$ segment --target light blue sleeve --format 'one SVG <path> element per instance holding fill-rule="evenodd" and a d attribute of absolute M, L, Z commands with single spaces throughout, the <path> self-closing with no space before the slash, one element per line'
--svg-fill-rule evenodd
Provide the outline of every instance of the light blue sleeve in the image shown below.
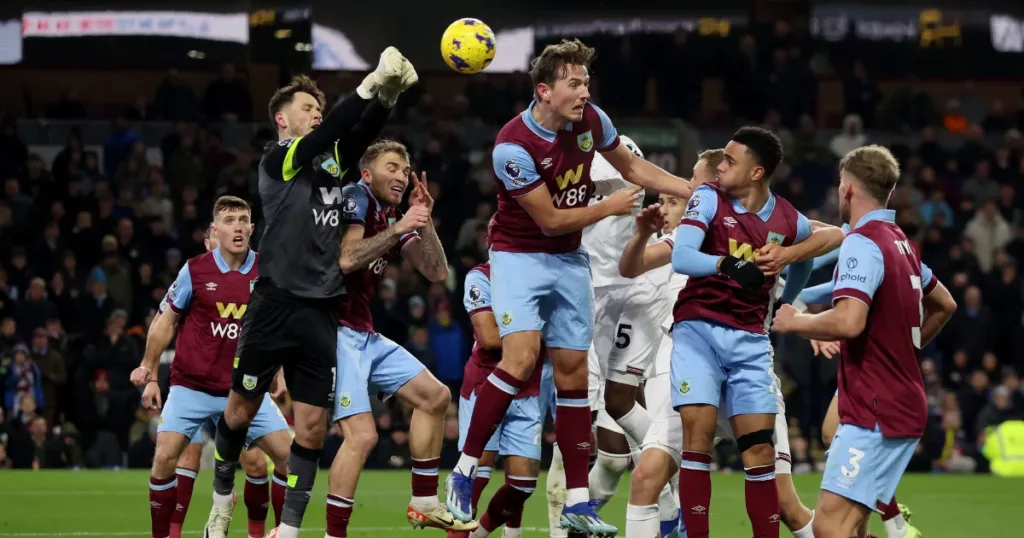
<path fill-rule="evenodd" d="M 695 190 L 689 201 L 680 225 L 689 225 L 697 228 L 705 233 L 717 211 L 718 207 L 719 198 L 714 189 L 706 185 L 702 185 Z M 697 243 L 697 249 L 701 245 Z M 703 240 L 703 233 L 700 238 Z"/>
<path fill-rule="evenodd" d="M 798 295 L 799 299 L 808 305 L 829 305 L 832 301 L 832 295 L 834 288 L 834 281 L 830 281 L 814 286 L 806 288 Z"/>
<path fill-rule="evenodd" d="M 781 297 L 781 302 L 791 304 L 797 297 L 804 288 L 813 270 L 813 260 L 805 260 L 789 265 L 791 269 L 784 285 Z"/>
<path fill-rule="evenodd" d="M 351 183 L 342 188 L 343 202 L 343 225 L 356 224 L 364 224 L 366 219 L 369 205 L 369 198 L 365 189 L 357 183 Z"/>
<path fill-rule="evenodd" d="M 929 266 L 922 262 L 921 265 L 921 269 L 922 291 L 926 294 L 928 293 L 923 290 L 929 290 L 930 287 L 933 286 L 935 278 L 933 272 Z"/>
<path fill-rule="evenodd" d="M 875 243 L 863 235 L 851 234 L 846 237 L 841 245 L 839 257 L 837 264 L 838 272 L 833 297 L 833 301 L 843 297 L 852 297 L 869 305 L 884 276 L 884 261 L 881 251 Z"/>
<path fill-rule="evenodd" d="M 699 251 L 705 237 L 705 231 L 697 226 L 686 224 L 684 219 L 684 223 L 676 228 L 671 261 L 673 268 L 676 272 L 694 277 L 700 277 L 712 275 L 718 273 L 717 263 L 721 257 Z"/>
<path fill-rule="evenodd" d="M 168 291 L 160 306 L 161 313 L 169 306 L 176 313 L 180 313 L 188 309 L 192 299 L 193 294 L 191 277 L 188 263 L 186 262 L 180 270 L 176 279 Z"/>
<path fill-rule="evenodd" d="M 838 260 L 840 249 L 838 248 L 830 252 L 816 258 L 814 258 L 814 269 L 815 271 L 836 262 Z M 848 224 L 843 224 L 841 228 L 844 233 L 848 234 L 850 229 Z"/>
<path fill-rule="evenodd" d="M 597 113 L 601 123 L 603 135 L 602 140 L 598 141 L 597 148 L 598 151 L 604 151 L 612 145 L 618 137 L 618 133 L 616 128 L 606 113 L 598 106 L 588 101 L 588 105 L 592 107 Z"/>
<path fill-rule="evenodd" d="M 471 270 L 467 275 L 465 281 L 465 287 L 463 300 L 465 309 L 470 316 L 478 312 L 491 310 L 490 281 L 480 270 Z"/>
<path fill-rule="evenodd" d="M 794 240 L 794 244 L 802 242 L 806 240 L 810 236 L 813 231 L 809 219 L 801 213 L 798 213 L 797 224 L 797 234 Z"/>
<path fill-rule="evenodd" d="M 495 174 L 502 182 L 507 190 L 515 196 L 523 196 L 539 186 L 540 176 L 536 169 L 535 163 L 531 155 L 522 146 L 511 143 L 501 143 L 494 147 L 492 154 L 492 164 Z"/>

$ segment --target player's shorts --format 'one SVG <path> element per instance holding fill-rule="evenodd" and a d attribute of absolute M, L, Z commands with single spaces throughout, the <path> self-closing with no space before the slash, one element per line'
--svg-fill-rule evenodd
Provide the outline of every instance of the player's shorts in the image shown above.
<path fill-rule="evenodd" d="M 172 385 L 159 419 L 158 432 L 172 432 L 182 434 L 193 443 L 202 443 L 203 425 L 208 421 L 216 422 L 227 406 L 227 397 L 215 396 L 179 385 Z M 251 445 L 268 434 L 289 428 L 280 410 L 267 393 L 264 394 L 262 403 L 248 430 L 246 444 Z"/>
<path fill-rule="evenodd" d="M 258 398 L 267 391 L 279 368 L 283 368 L 286 381 L 292 400 L 329 409 L 333 407 L 336 370 L 337 329 L 338 325 L 335 308 L 336 300 L 312 300 L 282 296 L 282 292 L 265 283 L 257 282 L 243 317 L 233 378 L 232 389 L 247 399 Z"/>
<path fill-rule="evenodd" d="M 841 424 L 837 430 L 828 454 L 821 488 L 866 506 L 870 509 L 878 511 L 878 503 L 889 503 L 893 496 L 919 441 L 917 438 L 897 438 L 885 437 L 877 426 L 872 430 L 848 424 Z"/>
<path fill-rule="evenodd" d="M 700 320 L 684 320 L 673 327 L 673 348 L 671 362 L 672 402 L 674 407 L 698 404 L 724 406 L 727 417 L 745 414 L 775 414 L 778 410 L 777 397 L 778 389 L 774 382 L 774 367 L 770 341 L 767 335 L 754 333 Z"/>
<path fill-rule="evenodd" d="M 640 381 L 654 361 L 663 332 L 659 323 L 670 314 L 670 306 L 662 297 L 663 293 L 646 278 L 633 285 L 595 287 L 595 317 L 593 342 L 588 351 L 588 367 L 589 371 L 588 398 L 592 410 L 604 409 L 604 391 L 607 380 L 628 385 L 639 386 Z"/>
<path fill-rule="evenodd" d="M 560 254 L 490 251 L 492 305 L 501 337 L 517 332 L 528 331 L 540 331 L 547 347 L 585 351 L 589 349 L 593 335 L 594 304 L 589 255 L 582 247 L 576 251 Z"/>
<path fill-rule="evenodd" d="M 332 421 L 337 421 L 358 414 L 371 412 L 370 393 L 391 396 L 425 369 L 424 365 L 403 347 L 377 333 L 362 332 L 340 325 L 337 329 L 337 364 L 336 395 Z"/>
<path fill-rule="evenodd" d="M 484 450 L 494 452 L 504 457 L 517 456 L 537 460 L 541 460 L 541 439 L 544 417 L 539 395 L 513 399 L 503 420 L 485 446 Z M 459 433 L 458 448 L 461 453 L 464 446 L 477 396 L 474 392 L 469 398 L 460 398 L 459 409 Z"/>

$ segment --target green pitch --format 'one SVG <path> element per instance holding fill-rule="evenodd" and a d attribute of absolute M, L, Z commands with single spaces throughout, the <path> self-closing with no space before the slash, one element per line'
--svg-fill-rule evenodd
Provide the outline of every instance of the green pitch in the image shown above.
<path fill-rule="evenodd" d="M 55 471 L 17 472 L 0 472 L 0 537 L 149 537 L 148 472 Z M 913 522 L 927 538 L 954 538 L 1017 535 L 1024 481 L 981 476 L 909 475 L 901 483 L 897 498 L 913 510 Z M 404 519 L 410 486 L 407 472 L 367 472 L 362 478 L 349 533 L 350 537 L 410 536 L 414 537 L 445 536 L 439 531 L 431 529 L 413 531 Z M 743 478 L 741 474 L 715 474 L 711 524 L 715 538 L 750 537 L 743 498 Z M 202 471 L 184 528 L 187 536 L 200 536 L 210 505 L 212 471 Z M 307 515 L 304 536 L 320 538 L 324 535 L 327 474 L 321 471 Z M 537 493 L 529 500 L 523 524 L 528 536 L 546 536 L 547 519 L 542 476 Z M 623 531 L 628 480 L 625 476 L 616 498 L 601 512 Z M 813 505 L 820 477 L 813 475 L 796 476 L 796 483 L 805 504 Z M 245 537 L 245 511 L 241 496 L 243 476 L 239 475 L 238 488 L 239 500 L 230 536 Z M 496 474 L 484 495 L 485 499 L 504 481 Z M 873 517 L 872 532 L 884 536 L 877 516 Z M 784 529 L 781 536 L 790 536 Z"/>

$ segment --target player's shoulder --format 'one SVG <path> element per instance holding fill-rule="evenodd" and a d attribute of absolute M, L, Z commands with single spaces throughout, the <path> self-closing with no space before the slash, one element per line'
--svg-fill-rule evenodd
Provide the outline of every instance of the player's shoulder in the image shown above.
<path fill-rule="evenodd" d="M 720 193 L 716 185 L 706 183 L 697 187 L 693 192 L 687 206 L 687 212 L 695 211 L 699 209 L 701 205 L 716 204 L 712 207 L 716 207 Z"/>
<path fill-rule="evenodd" d="M 525 112 L 516 115 L 507 122 L 499 131 L 495 139 L 495 147 L 503 143 L 524 144 L 529 140 L 528 136 L 532 133 L 523 116 Z"/>
<path fill-rule="evenodd" d="M 186 261 L 185 265 L 191 273 L 197 270 L 202 270 L 211 264 L 216 265 L 216 263 L 212 249 L 207 252 L 194 256 Z"/>
<path fill-rule="evenodd" d="M 475 273 L 480 276 L 489 281 L 490 277 L 490 267 L 489 262 L 484 262 L 473 267 L 467 274 L 467 278 Z"/>

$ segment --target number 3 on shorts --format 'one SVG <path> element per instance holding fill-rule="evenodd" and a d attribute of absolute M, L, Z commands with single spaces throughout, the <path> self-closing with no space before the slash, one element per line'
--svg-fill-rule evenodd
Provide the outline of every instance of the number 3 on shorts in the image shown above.
<path fill-rule="evenodd" d="M 849 448 L 848 450 L 851 455 L 849 460 L 849 464 L 853 469 L 848 469 L 846 465 L 841 466 L 841 470 L 844 476 L 848 478 L 855 478 L 859 473 L 861 468 L 860 465 L 860 460 L 864 458 L 865 453 L 855 448 Z"/>
<path fill-rule="evenodd" d="M 623 349 L 629 346 L 631 341 L 630 333 L 632 326 L 628 324 L 619 324 L 617 330 L 616 335 L 615 346 L 620 349 Z"/>

